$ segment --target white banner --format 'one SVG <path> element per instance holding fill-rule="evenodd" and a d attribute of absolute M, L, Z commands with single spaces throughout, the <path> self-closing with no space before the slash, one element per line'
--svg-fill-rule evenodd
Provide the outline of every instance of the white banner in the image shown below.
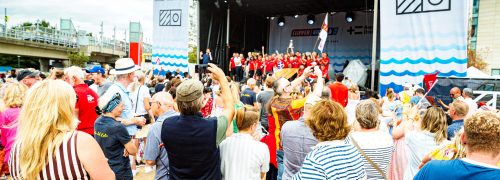
<path fill-rule="evenodd" d="M 380 44 L 381 42 L 380 55 L 380 92 L 383 96 L 387 88 L 393 88 L 397 92 L 402 91 L 402 84 L 406 82 L 417 84 L 421 84 L 423 80 L 423 75 L 433 73 L 439 70 L 439 76 L 446 76 L 465 77 L 467 66 L 467 1 L 461 0 L 394 0 L 392 1 L 381 1 L 380 17 L 381 23 Z"/>
<path fill-rule="evenodd" d="M 352 60 L 360 59 L 365 65 L 369 65 L 371 61 L 371 52 L 373 21 L 373 13 L 369 12 L 354 12 L 354 21 L 350 23 L 346 22 L 345 17 L 346 13 L 340 12 L 332 15 L 328 15 L 328 35 L 323 52 L 327 53 L 330 59 L 329 77 L 333 77 L 333 72 L 342 72 L 345 64 Z M 294 50 L 302 52 L 311 52 L 315 50 L 319 52 L 315 46 L 315 43 L 318 38 L 325 15 L 326 14 L 319 14 L 315 16 L 315 23 L 312 25 L 307 24 L 307 16 L 304 15 L 297 18 L 291 17 L 285 17 L 285 25 L 282 27 L 277 26 L 277 17 L 270 21 L 269 53 L 273 53 L 277 51 L 281 52 L 285 52 L 291 39 L 293 40 Z"/>
<path fill-rule="evenodd" d="M 154 15 L 153 46 L 152 62 L 154 69 L 154 74 L 159 74 L 164 75 L 168 72 L 172 72 L 181 71 L 179 73 L 188 72 L 188 40 L 189 16 L 188 12 L 189 6 L 189 1 L 185 0 L 154 0 Z"/>

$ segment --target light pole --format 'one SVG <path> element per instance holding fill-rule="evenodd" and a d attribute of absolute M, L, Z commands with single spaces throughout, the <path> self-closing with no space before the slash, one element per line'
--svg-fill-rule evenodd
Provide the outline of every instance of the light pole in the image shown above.
<path fill-rule="evenodd" d="M 22 57 L 18 55 L 17 58 L 18 56 L 18 62 L 17 60 L 18 64 L 18 68 L 20 68 L 20 57 Z"/>

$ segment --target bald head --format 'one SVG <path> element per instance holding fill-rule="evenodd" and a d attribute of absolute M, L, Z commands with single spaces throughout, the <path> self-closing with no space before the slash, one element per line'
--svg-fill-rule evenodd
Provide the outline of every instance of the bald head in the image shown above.
<path fill-rule="evenodd" d="M 453 99 L 459 98 L 461 96 L 461 92 L 460 88 L 456 87 L 453 87 L 450 91 L 450 97 L 451 95 Z"/>

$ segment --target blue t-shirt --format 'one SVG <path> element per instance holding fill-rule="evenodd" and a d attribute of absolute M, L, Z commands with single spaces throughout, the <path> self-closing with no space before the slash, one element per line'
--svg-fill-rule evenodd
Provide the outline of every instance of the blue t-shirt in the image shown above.
<path fill-rule="evenodd" d="M 123 156 L 124 154 L 125 144 L 129 143 L 131 139 L 124 125 L 114 119 L 110 117 L 104 116 L 100 116 L 95 122 L 94 131 L 94 136 L 96 140 L 100 146 L 105 156 L 108 160 L 108 163 L 118 179 L 124 178 L 125 179 L 132 179 L 132 173 L 129 158 Z"/>
<path fill-rule="evenodd" d="M 448 136 L 448 140 L 451 140 L 455 135 L 455 133 L 459 131 L 464 125 L 464 120 L 454 120 L 451 125 L 448 126 L 447 134 Z"/>
<path fill-rule="evenodd" d="M 431 161 L 426 164 L 417 174 L 414 178 L 414 180 L 454 179 L 459 179 L 464 180 L 468 179 L 475 180 L 487 180 L 500 179 L 500 168 L 492 166 L 493 167 L 487 167 L 482 165 L 476 164 L 478 163 L 467 159 L 456 159 L 454 160 L 441 161 L 435 160 Z"/>
<path fill-rule="evenodd" d="M 203 61 L 203 64 L 207 64 L 211 62 L 210 55 L 206 53 L 205 54 L 204 53 L 202 57 Z"/>
<path fill-rule="evenodd" d="M 241 94 L 240 101 L 244 104 L 253 106 L 256 101 L 256 94 L 252 89 L 248 88 L 244 90 Z"/>

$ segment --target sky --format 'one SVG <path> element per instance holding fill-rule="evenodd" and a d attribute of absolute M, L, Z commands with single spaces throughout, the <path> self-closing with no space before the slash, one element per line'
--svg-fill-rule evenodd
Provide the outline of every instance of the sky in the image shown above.
<path fill-rule="evenodd" d="M 48 20 L 52 26 L 57 24 L 57 29 L 59 29 L 60 19 L 72 19 L 74 26 L 77 30 L 84 30 L 95 35 L 99 34 L 101 21 L 103 22 L 104 36 L 111 38 L 113 34 L 113 28 L 116 27 L 116 39 L 123 40 L 126 29 L 128 35 L 128 30 L 129 22 L 140 22 L 144 33 L 144 40 L 151 43 L 153 28 L 153 0 L 0 0 L 0 11 L 2 18 L 6 7 L 9 18 L 8 27 L 14 26 L 26 21 L 35 22 L 38 20 Z"/>

